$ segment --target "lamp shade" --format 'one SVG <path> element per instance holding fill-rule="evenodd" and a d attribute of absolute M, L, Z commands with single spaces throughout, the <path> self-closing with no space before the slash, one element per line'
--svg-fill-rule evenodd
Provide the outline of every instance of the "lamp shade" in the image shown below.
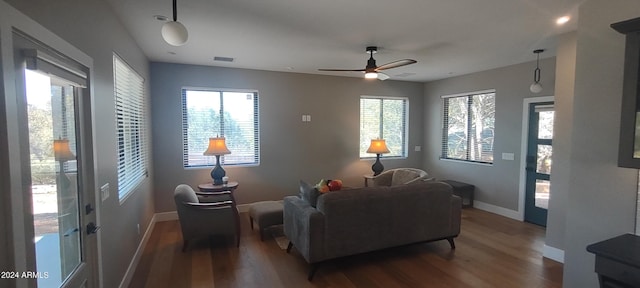
<path fill-rule="evenodd" d="M 231 151 L 227 148 L 224 137 L 216 137 L 214 138 L 209 138 L 209 144 L 207 150 L 202 154 L 205 155 L 220 155 L 231 154 Z"/>
<path fill-rule="evenodd" d="M 386 145 L 386 141 L 383 139 L 372 139 L 369 147 L 367 151 L 366 150 L 367 153 L 380 154 L 390 153 L 390 152 Z"/>
<path fill-rule="evenodd" d="M 66 161 L 75 160 L 75 156 L 70 150 L 69 144 L 69 140 L 65 139 L 61 139 L 57 140 L 54 140 L 54 146 L 53 144 L 55 160 L 58 161 Z"/>
<path fill-rule="evenodd" d="M 177 21 L 170 21 L 165 23 L 162 27 L 161 32 L 163 39 L 169 44 L 173 46 L 182 46 L 187 42 L 188 38 L 188 32 L 185 26 L 181 23 Z"/>

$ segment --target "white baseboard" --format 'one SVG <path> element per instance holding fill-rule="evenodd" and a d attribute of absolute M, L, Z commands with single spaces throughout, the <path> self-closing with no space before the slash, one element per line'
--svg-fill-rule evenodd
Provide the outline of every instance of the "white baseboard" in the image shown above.
<path fill-rule="evenodd" d="M 165 212 L 157 213 L 154 215 L 154 219 L 156 222 L 160 222 L 169 221 L 178 220 L 178 216 L 177 211 L 171 211 L 169 212 Z"/>
<path fill-rule="evenodd" d="M 152 218 L 134 255 L 121 282 L 119 286 L 121 288 L 128 288 L 132 279 L 138 264 L 142 256 L 144 250 L 154 228 L 156 222 L 158 222 L 157 218 L 158 214 L 154 214 Z"/>
<path fill-rule="evenodd" d="M 473 206 L 473 207 L 482 210 L 496 214 L 513 219 L 520 221 L 522 221 L 520 214 L 518 211 L 513 210 L 497 206 L 483 202 L 475 200 L 474 199 Z"/>
<path fill-rule="evenodd" d="M 548 258 L 555 261 L 560 263 L 564 263 L 564 251 L 560 249 L 546 245 L 544 245 L 543 250 L 543 257 Z"/>

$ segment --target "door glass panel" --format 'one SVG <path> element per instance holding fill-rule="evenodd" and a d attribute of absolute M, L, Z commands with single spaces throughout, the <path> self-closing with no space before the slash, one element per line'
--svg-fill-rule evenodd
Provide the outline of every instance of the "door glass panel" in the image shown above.
<path fill-rule="evenodd" d="M 537 154 L 537 165 L 536 172 L 542 174 L 551 174 L 552 158 L 552 146 L 550 145 L 538 145 Z"/>
<path fill-rule="evenodd" d="M 75 89 L 70 83 L 49 75 L 25 69 L 26 92 L 28 115 L 30 161 L 32 181 L 31 185 L 36 249 L 36 264 L 38 275 L 38 287 L 59 287 L 81 262 L 81 242 L 78 185 L 79 178 L 76 157 L 77 153 L 75 123 Z"/>
<path fill-rule="evenodd" d="M 537 179 L 536 181 L 535 200 L 535 206 L 540 208 L 547 209 L 548 209 L 549 196 L 550 188 L 550 181 Z"/>
<path fill-rule="evenodd" d="M 543 111 L 539 112 L 538 133 L 538 138 L 541 139 L 552 139 L 553 135 L 554 110 L 550 110 L 552 111 Z"/>

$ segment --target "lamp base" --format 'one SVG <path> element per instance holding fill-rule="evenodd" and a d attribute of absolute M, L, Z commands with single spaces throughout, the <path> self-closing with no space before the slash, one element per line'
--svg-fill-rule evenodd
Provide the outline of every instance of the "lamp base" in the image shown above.
<path fill-rule="evenodd" d="M 372 166 L 372 171 L 375 173 L 372 175 L 376 176 L 380 174 L 384 169 L 384 167 L 380 161 L 380 154 L 376 154 L 376 161 Z"/>
<path fill-rule="evenodd" d="M 213 184 L 216 185 L 220 185 L 224 184 L 222 179 L 226 174 L 225 170 L 224 170 L 220 164 L 220 155 L 216 155 L 216 166 L 212 169 L 211 174 L 210 174 L 213 180 Z"/>

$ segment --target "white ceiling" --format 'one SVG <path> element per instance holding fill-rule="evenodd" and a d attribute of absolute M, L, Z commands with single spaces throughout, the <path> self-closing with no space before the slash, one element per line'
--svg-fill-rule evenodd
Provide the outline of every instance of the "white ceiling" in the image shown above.
<path fill-rule="evenodd" d="M 178 0 L 178 21 L 183 23 L 189 31 L 189 40 L 184 46 L 174 47 L 163 41 L 160 31 L 164 22 L 155 19 L 154 15 L 172 16 L 172 0 L 107 0 L 138 44 L 151 61 L 179 63 L 356 77 L 363 77 L 361 72 L 318 72 L 318 68 L 363 69 L 369 56 L 365 52 L 365 47 L 370 45 L 379 46 L 380 50 L 374 57 L 379 65 L 404 58 L 415 59 L 419 63 L 385 71 L 392 79 L 423 82 L 536 60 L 533 49 L 547 49 L 540 58 L 555 56 L 556 35 L 576 29 L 577 23 L 577 6 L 585 0 L 314 0 Z M 561 27 L 555 23 L 556 17 L 571 15 L 571 21 Z M 213 61 L 215 56 L 236 58 L 232 63 Z"/>

